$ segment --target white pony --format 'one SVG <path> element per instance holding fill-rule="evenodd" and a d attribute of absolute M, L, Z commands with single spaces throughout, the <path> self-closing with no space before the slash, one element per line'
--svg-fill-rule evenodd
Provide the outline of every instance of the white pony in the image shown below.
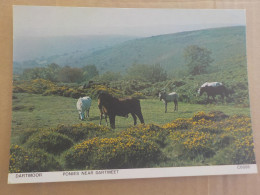
<path fill-rule="evenodd" d="M 76 105 L 76 106 L 79 113 L 79 119 L 83 120 L 85 117 L 85 110 L 87 114 L 86 114 L 88 118 L 89 116 L 89 112 L 91 104 L 92 101 L 90 97 L 86 96 L 87 97 L 79 98 Z"/>
<path fill-rule="evenodd" d="M 160 92 L 159 94 L 160 102 L 162 99 L 165 105 L 165 114 L 167 111 L 167 106 L 168 102 L 174 102 L 175 108 L 174 106 L 174 111 L 178 111 L 178 94 L 175 92 L 170 93 L 168 94 L 165 92 Z"/>

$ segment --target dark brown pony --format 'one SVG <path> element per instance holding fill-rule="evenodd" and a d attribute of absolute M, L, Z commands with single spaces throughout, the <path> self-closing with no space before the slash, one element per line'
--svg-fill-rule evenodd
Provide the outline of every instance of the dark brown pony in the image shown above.
<path fill-rule="evenodd" d="M 200 97 L 205 91 L 207 94 L 207 100 L 209 100 L 209 96 L 211 96 L 212 97 L 214 101 L 216 101 L 215 98 L 216 95 L 221 95 L 222 101 L 224 101 L 224 98 L 225 96 L 228 97 L 228 91 L 226 87 L 222 85 L 218 86 L 214 86 L 216 87 L 211 86 L 207 86 L 203 87 L 202 86 L 199 90 Z"/>
<path fill-rule="evenodd" d="M 134 125 L 138 124 L 136 123 L 137 116 L 142 124 L 144 121 L 143 116 L 141 110 L 140 102 L 138 99 L 132 98 L 118 99 L 107 93 L 100 93 L 98 97 L 98 106 L 100 110 L 100 123 L 101 125 L 102 116 L 105 115 L 105 120 L 108 115 L 110 122 L 110 124 L 111 128 L 115 129 L 115 118 L 116 116 L 120 116 L 127 117 L 129 113 L 131 114 L 134 120 Z"/>

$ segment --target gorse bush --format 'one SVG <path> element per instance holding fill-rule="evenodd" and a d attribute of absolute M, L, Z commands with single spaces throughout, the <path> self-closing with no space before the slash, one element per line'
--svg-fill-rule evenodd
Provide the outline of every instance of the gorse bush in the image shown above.
<path fill-rule="evenodd" d="M 10 159 L 10 172 L 42 171 L 61 170 L 90 169 L 131 168 L 139 168 L 169 166 L 190 166 L 210 164 L 250 164 L 255 163 L 254 148 L 251 121 L 248 116 L 240 115 L 228 116 L 219 111 L 209 112 L 210 113 L 200 112 L 196 113 L 190 118 L 180 118 L 164 125 L 144 124 L 137 125 L 120 131 L 114 131 L 107 127 L 98 125 L 91 123 L 84 123 L 73 125 L 59 125 L 54 128 L 35 130 L 29 130 L 21 134 L 19 142 L 23 146 L 12 145 Z M 60 158 L 59 163 L 54 158 Z"/>
<path fill-rule="evenodd" d="M 178 149 L 177 152 L 178 156 L 182 159 L 192 159 L 199 155 L 202 155 L 207 158 L 213 156 L 215 153 L 212 146 L 212 140 L 215 138 L 210 133 L 206 133 L 197 131 L 186 131 L 184 132 L 179 131 L 171 133 L 171 138 L 174 142 L 175 145 L 178 145 Z"/>
<path fill-rule="evenodd" d="M 123 131 L 118 134 L 120 136 L 128 136 L 130 135 L 139 139 L 148 139 L 155 142 L 161 146 L 161 147 L 165 145 L 165 143 L 166 139 L 170 132 L 157 125 L 152 124 L 148 125 L 141 124 L 141 125 L 134 126 Z"/>
<path fill-rule="evenodd" d="M 29 138 L 33 135 L 32 142 L 39 140 L 39 136 L 50 136 L 59 135 L 64 138 L 68 137 L 69 138 L 75 142 L 86 139 L 86 138 L 90 138 L 98 136 L 101 136 L 112 131 L 108 127 L 104 126 L 97 125 L 93 123 L 79 123 L 81 124 L 70 125 L 66 125 L 60 124 L 56 127 L 55 128 L 43 129 L 37 129 L 27 130 L 20 134 L 19 137 L 19 141 L 22 145 L 23 144 L 30 140 Z M 38 144 L 33 144 L 36 145 Z"/>
<path fill-rule="evenodd" d="M 26 143 L 26 147 L 31 148 L 40 148 L 50 153 L 57 154 L 58 154 L 66 150 L 72 146 L 73 145 L 73 141 L 68 136 L 60 134 L 61 133 L 54 132 L 50 130 L 42 130 L 38 132 L 33 134 L 34 135 L 30 136 Z"/>
<path fill-rule="evenodd" d="M 172 141 L 171 145 L 175 146 L 173 147 L 177 156 L 181 159 L 195 159 L 198 155 L 202 155 L 206 158 L 213 157 L 216 153 L 224 148 L 228 147 L 232 147 L 229 154 L 230 159 L 225 159 L 234 164 L 251 163 L 255 163 L 254 151 L 253 150 L 254 146 L 252 137 L 251 122 L 249 117 L 240 115 L 237 115 L 229 117 L 221 112 L 211 112 L 207 114 L 203 112 L 197 112 L 192 118 L 184 120 L 176 120 L 171 123 L 169 123 L 162 126 L 171 132 L 169 136 Z M 184 122 L 186 129 L 180 125 L 180 121 Z M 220 161 L 214 157 L 214 161 L 224 162 Z M 187 121 L 190 123 L 187 126 Z"/>
<path fill-rule="evenodd" d="M 73 141 L 77 142 L 85 139 L 94 137 L 101 136 L 106 133 L 112 131 L 108 127 L 102 126 L 97 125 L 93 123 L 79 123 L 81 124 L 73 125 L 58 125 L 57 128 L 52 128 L 51 130 L 54 132 L 56 132 L 67 136 L 73 140 Z"/>
<path fill-rule="evenodd" d="M 225 97 L 225 103 L 239 105 L 242 107 L 248 107 L 249 103 L 248 84 L 247 80 L 246 69 L 240 70 L 240 67 L 234 70 L 230 70 L 227 74 L 226 72 L 206 74 L 193 76 L 187 76 L 180 79 L 175 78 L 164 80 L 158 80 L 158 82 L 153 82 L 148 80 L 138 79 L 129 79 L 123 78 L 119 80 L 109 80 L 105 81 L 95 80 L 92 84 L 87 86 L 87 88 L 82 87 L 83 84 L 76 84 L 72 87 L 64 84 L 60 86 L 56 83 L 49 80 L 39 79 L 28 81 L 14 81 L 13 88 L 14 93 L 24 92 L 47 95 L 57 95 L 66 97 L 79 98 L 87 95 L 96 99 L 100 91 L 105 91 L 117 97 L 129 96 L 133 96 L 141 99 L 154 97 L 158 97 L 158 94 L 162 89 L 169 93 L 174 91 L 178 93 L 178 100 L 181 102 L 196 104 L 206 104 L 211 103 L 218 104 L 222 104 L 221 96 L 217 95 L 215 103 L 210 96 L 210 100 L 208 100 L 205 92 L 202 96 L 198 96 L 198 90 L 201 85 L 206 82 L 217 81 L 221 82 L 228 88 L 228 97 Z M 232 78 L 230 78 L 230 74 L 233 74 Z M 225 76 L 218 76 L 223 74 Z"/>
<path fill-rule="evenodd" d="M 85 92 L 79 89 L 76 89 L 70 88 L 66 86 L 59 86 L 53 82 L 49 81 L 50 80 L 38 79 L 34 79 L 36 80 L 26 81 L 15 81 L 13 85 L 13 91 L 14 93 L 25 92 L 34 94 L 51 95 L 55 95 L 68 97 L 77 98 L 85 96 L 86 94 Z"/>
<path fill-rule="evenodd" d="M 34 129 L 29 129 L 31 130 L 26 130 L 19 135 L 19 144 L 23 144 L 26 143 L 30 136 L 39 131 L 40 130 Z"/>
<path fill-rule="evenodd" d="M 29 157 L 27 152 L 21 147 L 17 145 L 11 145 L 10 151 L 9 162 L 9 172 L 14 173 L 24 172 L 28 171 L 28 163 Z"/>
<path fill-rule="evenodd" d="M 36 172 L 53 171 L 57 171 L 61 170 L 61 166 L 60 165 L 53 156 L 40 149 L 31 149 L 27 150 L 22 147 L 18 145 L 12 145 L 10 149 L 9 166 L 9 171 L 10 173 L 29 172 Z"/>
<path fill-rule="evenodd" d="M 117 89 L 111 88 L 105 85 L 97 84 L 93 84 L 92 86 L 85 89 L 77 87 L 72 87 L 66 86 L 64 85 L 60 86 L 55 83 L 48 80 L 40 79 L 34 79 L 36 80 L 26 81 L 15 81 L 13 85 L 13 92 L 15 93 L 19 93 L 23 92 L 35 94 L 41 94 L 45 96 L 50 95 L 54 95 L 68 97 L 76 98 L 83 97 L 87 95 L 91 97 L 92 98 L 97 98 L 99 93 L 102 92 L 107 92 L 113 95 L 118 97 L 122 97 L 123 96 L 122 91 L 121 91 Z"/>
<path fill-rule="evenodd" d="M 222 120 L 228 117 L 228 116 L 223 113 L 224 112 L 218 111 L 212 111 L 206 114 L 205 112 L 199 112 L 194 114 L 192 118 L 194 122 L 195 121 L 198 121 L 202 119 L 214 121 L 217 121 Z"/>
<path fill-rule="evenodd" d="M 177 119 L 174 121 L 170 123 L 164 124 L 162 127 L 166 129 L 174 130 L 181 129 L 187 129 L 191 127 L 192 125 L 192 119 L 188 118 L 189 119 L 182 118 L 178 118 L 180 119 Z"/>
<path fill-rule="evenodd" d="M 95 84 L 90 87 L 90 88 L 84 90 L 89 94 L 91 94 L 92 99 L 93 98 L 97 98 L 100 92 L 106 92 L 116 97 L 121 97 L 123 96 L 122 91 L 121 91 L 117 89 L 111 88 L 105 85 L 97 84 Z"/>
<path fill-rule="evenodd" d="M 44 90 L 50 89 L 55 87 L 55 84 L 52 82 L 48 80 L 40 79 L 34 79 L 36 80 L 26 81 L 15 81 L 13 85 L 13 92 L 23 92 L 39 94 L 42 94 L 46 91 Z"/>
<path fill-rule="evenodd" d="M 241 139 L 237 139 L 235 142 L 234 147 L 233 145 L 234 154 L 232 155 L 232 159 L 233 163 L 238 164 L 253 163 L 251 164 L 256 163 L 254 154 L 254 150 L 253 137 L 252 135 L 247 135 L 249 136 L 246 136 Z"/>
<path fill-rule="evenodd" d="M 66 165 L 67 168 L 72 169 L 78 168 L 79 169 L 85 168 L 90 169 L 95 169 L 118 168 L 142 168 L 146 167 L 154 161 L 158 161 L 160 156 L 160 151 L 157 144 L 149 139 L 143 137 L 139 139 L 129 135 L 128 136 L 120 136 L 113 138 L 98 138 L 98 137 L 88 140 L 76 145 L 71 149 L 67 153 L 65 157 Z"/>

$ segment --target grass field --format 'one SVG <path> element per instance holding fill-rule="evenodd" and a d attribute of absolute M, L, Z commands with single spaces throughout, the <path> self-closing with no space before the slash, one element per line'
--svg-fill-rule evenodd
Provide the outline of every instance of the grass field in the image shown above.
<path fill-rule="evenodd" d="M 116 129 L 114 130 L 99 125 L 99 112 L 96 99 L 92 101 L 89 118 L 83 121 L 79 120 L 76 105 L 77 99 L 55 96 L 46 96 L 23 93 L 13 93 L 13 111 L 10 165 L 10 172 L 46 171 L 92 169 L 115 168 L 160 167 L 169 167 L 232 164 L 254 163 L 253 143 L 251 131 L 250 113 L 249 108 L 235 107 L 229 104 L 221 103 L 204 105 L 184 103 L 180 102 L 178 112 L 173 111 L 174 103 L 168 103 L 168 112 L 164 114 L 164 104 L 157 99 L 149 99 L 141 100 L 142 111 L 146 125 L 133 126 L 132 115 L 127 118 L 121 117 L 116 117 Z M 221 111 L 230 117 L 226 120 L 214 121 L 218 115 L 206 114 L 212 111 Z M 105 125 L 104 119 L 101 124 Z"/>
<path fill-rule="evenodd" d="M 99 111 L 97 105 L 97 101 L 93 99 L 90 111 L 90 118 L 83 121 L 79 120 L 76 108 L 76 104 L 77 100 L 75 99 L 58 96 L 45 96 L 33 94 L 21 93 L 15 93 L 13 101 L 12 128 L 12 142 L 15 141 L 15 137 L 22 131 L 30 129 L 39 129 L 51 127 L 55 127 L 59 124 L 77 124 L 82 122 L 85 123 L 91 122 L 99 125 Z M 154 123 L 159 125 L 167 123 L 179 118 L 188 118 L 192 117 L 194 113 L 201 111 L 209 112 L 212 111 L 221 111 L 228 115 L 240 114 L 249 115 L 250 113 L 249 108 L 236 107 L 226 104 L 210 104 L 206 105 L 190 104 L 179 102 L 179 112 L 173 112 L 174 103 L 168 103 L 168 112 L 164 114 L 164 104 L 157 99 L 147 99 L 145 100 L 141 100 L 141 105 L 144 118 L 146 124 Z M 133 123 L 133 119 L 130 114 L 128 118 L 120 117 L 116 117 L 116 131 L 130 127 Z M 105 121 L 103 118 L 102 124 L 105 125 Z M 140 123 L 139 119 L 137 122 Z"/>

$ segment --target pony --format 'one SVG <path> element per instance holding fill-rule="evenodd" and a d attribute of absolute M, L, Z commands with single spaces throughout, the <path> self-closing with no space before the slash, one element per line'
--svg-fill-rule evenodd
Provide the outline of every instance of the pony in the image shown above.
<path fill-rule="evenodd" d="M 168 102 L 174 102 L 175 108 L 174 106 L 174 111 L 178 111 L 178 94 L 175 92 L 170 93 L 168 94 L 165 92 L 159 92 L 159 95 L 160 101 L 163 101 L 165 105 L 165 114 L 167 111 L 167 106 Z"/>
<path fill-rule="evenodd" d="M 210 95 L 214 101 L 216 101 L 215 99 L 216 95 L 220 95 L 222 99 L 223 102 L 224 100 L 225 95 L 227 98 L 228 96 L 228 91 L 226 87 L 220 82 L 207 82 L 202 85 L 201 86 L 198 91 L 198 93 L 200 96 L 205 92 L 207 95 L 207 100 L 209 100 Z"/>
<path fill-rule="evenodd" d="M 101 92 L 98 96 L 98 107 L 100 111 L 100 123 L 98 124 L 101 124 L 102 117 L 104 114 L 107 124 L 107 115 L 109 118 L 111 128 L 115 129 L 115 117 L 117 116 L 128 117 L 129 112 L 131 114 L 134 120 L 134 125 L 138 124 L 137 123 L 137 116 L 143 125 L 144 121 L 143 116 L 141 110 L 140 102 L 138 99 L 132 98 L 119 99 L 107 93 Z"/>
<path fill-rule="evenodd" d="M 79 98 L 76 105 L 79 115 L 79 119 L 84 120 L 85 116 L 85 110 L 86 112 L 87 117 L 89 117 L 89 112 L 91 105 L 92 100 L 91 99 L 91 98 L 87 96 L 85 97 Z"/>

